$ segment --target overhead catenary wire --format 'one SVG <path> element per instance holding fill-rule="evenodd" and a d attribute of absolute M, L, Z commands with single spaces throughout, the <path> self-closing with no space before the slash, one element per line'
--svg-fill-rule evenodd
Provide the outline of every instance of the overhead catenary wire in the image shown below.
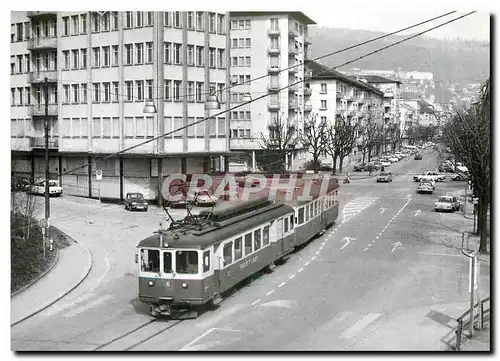
<path fill-rule="evenodd" d="M 122 150 L 108 155 L 99 159 L 96 163 L 100 163 L 106 160 L 134 149 L 159 139 L 163 138 L 190 127 L 203 122 L 211 118 L 215 118 L 219 116 L 269 96 L 273 93 L 268 93 L 246 102 L 236 105 L 233 107 L 219 112 L 208 117 L 203 118 L 192 123 L 183 126 L 171 131 L 149 139 L 132 146 L 126 148 Z M 476 12 L 475 10 L 464 15 L 455 18 L 430 28 L 426 30 L 410 36 L 396 42 L 370 52 L 334 67 L 329 68 L 325 67 L 325 70 L 316 75 L 322 74 L 354 62 L 382 51 L 422 35 L 436 29 L 459 20 Z M 303 79 L 290 84 L 276 91 L 279 92 L 310 79 L 309 75 Z M 63 172 L 61 175 L 67 174 L 75 170 L 87 167 L 93 163 L 88 163 Z"/>
<path fill-rule="evenodd" d="M 353 49 L 391 36 L 411 29 L 433 21 L 447 16 L 456 12 L 455 10 L 450 12 L 446 13 L 418 23 L 365 41 L 328 53 L 309 60 L 315 61 Z M 266 74 L 237 84 L 231 85 L 215 91 L 215 93 L 244 85 L 247 85 L 254 81 L 262 79 L 270 76 L 270 74 Z M 130 97 L 138 101 L 151 100 L 156 100 L 177 101 L 176 97 L 173 96 L 165 98 L 154 97 L 141 99 L 135 96 Z M 65 81 L 56 81 L 64 85 L 88 84 L 80 81 L 74 81 L 66 79 Z M 300 61 L 299 63 L 277 71 L 278 74 L 303 65 Z M 126 92 L 118 93 L 112 93 L 110 90 L 110 96 L 116 94 L 121 97 L 127 97 Z M 194 97 L 197 95 L 195 94 L 184 94 L 179 96 L 179 99 L 193 96 Z M 87 86 L 87 91 L 93 91 L 96 89 L 91 86 Z M 208 95 L 213 94 L 210 92 L 204 92 L 200 95 Z M 99 89 L 98 92 L 105 94 L 105 91 Z M 160 85 L 153 87 L 155 89 L 159 89 Z M 170 80 L 174 81 L 179 79 L 163 79 L 166 80 Z M 144 79 L 148 81 L 153 79 Z M 137 82 L 137 79 L 132 80 Z M 147 88 L 144 85 L 144 90 Z M 226 67 L 230 65 L 227 63 Z"/>

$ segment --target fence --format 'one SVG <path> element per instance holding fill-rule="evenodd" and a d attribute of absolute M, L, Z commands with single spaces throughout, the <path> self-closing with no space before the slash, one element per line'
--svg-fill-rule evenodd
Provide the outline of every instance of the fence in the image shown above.
<path fill-rule="evenodd" d="M 467 328 L 470 322 L 474 322 L 478 321 L 478 327 L 475 329 L 482 329 L 484 324 L 484 315 L 491 312 L 490 311 L 491 306 L 487 309 L 485 311 L 484 304 L 490 301 L 490 297 L 488 297 L 482 300 L 481 300 L 474 305 L 474 308 L 479 307 L 479 311 L 473 319 L 470 314 L 470 309 L 463 314 L 457 319 L 458 326 L 455 332 L 456 338 L 455 351 L 460 351 L 462 340 L 463 330 Z M 464 319 L 468 317 L 468 320 L 464 322 Z M 472 338 L 471 333 L 467 337 Z"/>

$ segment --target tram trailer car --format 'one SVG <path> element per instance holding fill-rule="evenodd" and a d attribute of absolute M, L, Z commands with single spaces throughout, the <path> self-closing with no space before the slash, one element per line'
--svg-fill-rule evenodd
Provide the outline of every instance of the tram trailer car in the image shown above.
<path fill-rule="evenodd" d="M 213 211 L 202 211 L 198 217 L 198 221 L 160 231 L 140 242 L 138 246 L 139 255 L 136 259 L 139 263 L 139 300 L 151 306 L 152 316 L 168 316 L 172 318 L 192 318 L 197 316 L 199 307 L 207 305 L 215 306 L 222 301 L 221 295 L 245 279 L 265 268 L 274 266 L 274 262 L 282 260 L 297 247 L 305 243 L 334 223 L 338 216 L 337 183 L 336 187 L 323 196 L 314 198 L 310 201 L 294 202 L 269 201 L 266 197 L 247 201 L 240 201 Z M 206 222 L 202 226 L 200 219 Z"/>

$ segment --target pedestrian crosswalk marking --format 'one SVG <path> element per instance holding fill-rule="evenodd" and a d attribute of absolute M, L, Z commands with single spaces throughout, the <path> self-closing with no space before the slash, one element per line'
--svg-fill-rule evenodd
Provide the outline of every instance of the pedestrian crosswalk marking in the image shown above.
<path fill-rule="evenodd" d="M 66 313 L 63 317 L 68 318 L 75 316 L 83 312 L 100 304 L 108 300 L 113 298 L 114 296 L 108 294 L 101 297 L 92 302 L 82 305 L 82 306 L 75 309 Z"/>
<path fill-rule="evenodd" d="M 349 339 L 353 337 L 371 323 L 373 322 L 381 316 L 381 314 L 375 313 L 370 313 L 343 332 L 340 336 L 341 338 L 345 339 Z"/>
<path fill-rule="evenodd" d="M 358 197 L 344 206 L 343 210 L 344 220 L 345 221 L 368 207 L 372 204 L 378 199 L 380 198 L 376 197 Z"/>

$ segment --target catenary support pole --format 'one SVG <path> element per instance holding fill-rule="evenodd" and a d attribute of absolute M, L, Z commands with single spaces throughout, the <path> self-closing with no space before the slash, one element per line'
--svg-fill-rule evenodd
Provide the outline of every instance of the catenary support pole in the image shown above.
<path fill-rule="evenodd" d="M 45 110 L 44 124 L 45 130 L 45 193 L 45 218 L 47 222 L 49 222 L 50 214 L 50 209 L 49 176 L 49 125 L 48 102 L 48 80 L 49 79 L 45 78 L 44 83 Z M 46 245 L 47 247 L 47 241 L 50 237 L 49 232 L 50 226 L 47 224 L 43 242 L 43 254 L 45 259 Z"/>

